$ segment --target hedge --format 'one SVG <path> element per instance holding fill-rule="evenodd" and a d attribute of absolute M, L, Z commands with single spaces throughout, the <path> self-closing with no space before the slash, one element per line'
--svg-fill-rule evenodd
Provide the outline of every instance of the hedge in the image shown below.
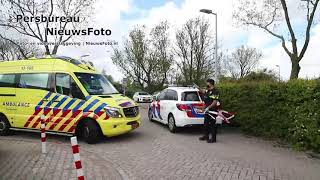
<path fill-rule="evenodd" d="M 320 153 L 320 82 L 317 80 L 295 80 L 286 83 L 268 82 L 221 83 L 218 87 L 222 98 L 223 108 L 237 113 L 236 117 L 234 121 L 240 124 L 240 126 L 243 131 L 252 135 L 261 136 L 271 138 L 279 138 L 288 142 L 296 148 L 305 150 L 309 149 Z"/>

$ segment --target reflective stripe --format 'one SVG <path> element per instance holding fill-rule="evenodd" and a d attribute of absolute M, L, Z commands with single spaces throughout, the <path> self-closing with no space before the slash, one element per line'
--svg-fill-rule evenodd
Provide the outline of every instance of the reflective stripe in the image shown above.
<path fill-rule="evenodd" d="M 96 99 L 90 103 L 87 107 L 83 109 L 83 112 L 88 112 L 95 104 L 99 102 L 100 101 Z"/>
<path fill-rule="evenodd" d="M 76 170 L 77 172 L 78 179 L 80 177 L 83 177 L 84 173 L 83 175 L 83 171 L 82 168 Z"/>
<path fill-rule="evenodd" d="M 72 99 L 63 109 L 63 111 L 65 111 L 69 109 L 72 104 L 76 101 L 76 99 Z"/>
<path fill-rule="evenodd" d="M 78 153 L 74 154 L 73 155 L 74 157 L 74 161 L 80 161 L 80 154 Z"/>
<path fill-rule="evenodd" d="M 39 109 L 36 109 L 34 113 L 32 113 L 34 114 L 30 116 L 24 126 L 24 127 L 28 127 L 29 125 L 32 121 L 39 113 L 41 110 L 42 112 L 42 108 L 37 108 Z"/>
<path fill-rule="evenodd" d="M 46 96 L 42 99 L 40 101 L 36 107 L 35 106 L 35 111 L 38 111 L 41 106 L 44 102 L 43 99 L 47 99 L 51 96 L 52 92 L 48 92 Z"/>
<path fill-rule="evenodd" d="M 69 138 L 71 139 L 71 145 L 73 146 L 78 145 L 77 139 L 78 138 L 74 137 Z"/>
<path fill-rule="evenodd" d="M 87 96 L 84 98 L 88 101 L 92 96 Z"/>
<path fill-rule="evenodd" d="M 86 102 L 81 100 L 72 110 L 73 114 L 74 113 Z"/>
<path fill-rule="evenodd" d="M 68 96 L 64 96 L 61 100 L 54 108 L 54 110 L 56 110 L 67 100 Z"/>
<path fill-rule="evenodd" d="M 72 110 L 67 110 L 65 111 L 64 111 L 62 115 L 58 118 L 56 120 L 50 127 L 49 129 L 52 130 L 56 127 L 56 125 L 60 123 L 61 119 L 62 121 L 64 117 L 65 118 L 71 111 Z"/>
<path fill-rule="evenodd" d="M 208 97 L 211 97 L 209 98 L 215 99 L 219 99 L 219 96 L 217 95 L 213 95 Z"/>
<path fill-rule="evenodd" d="M 81 110 L 79 110 L 75 111 L 74 113 L 72 113 L 71 117 L 68 118 L 58 130 L 61 131 L 63 131 L 66 127 L 67 126 L 68 126 L 70 122 L 76 118 L 81 112 Z"/>
<path fill-rule="evenodd" d="M 103 103 L 99 106 L 99 107 L 94 110 L 95 115 L 96 114 L 102 110 L 106 105 L 107 107 L 107 104 Z"/>
<path fill-rule="evenodd" d="M 44 108 L 44 111 L 48 111 L 47 110 L 53 103 L 56 99 L 59 99 L 57 98 L 61 96 L 58 94 L 54 96 L 48 103 Z"/>

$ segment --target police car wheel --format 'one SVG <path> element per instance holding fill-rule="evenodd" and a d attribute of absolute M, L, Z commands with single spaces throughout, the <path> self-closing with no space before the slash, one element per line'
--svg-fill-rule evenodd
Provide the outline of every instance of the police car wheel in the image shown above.
<path fill-rule="evenodd" d="M 151 109 L 149 109 L 148 116 L 149 121 L 153 121 L 153 114 Z"/>
<path fill-rule="evenodd" d="M 3 136 L 8 135 L 10 131 L 10 124 L 6 117 L 2 116 L 0 116 L 0 135 Z"/>
<path fill-rule="evenodd" d="M 96 123 L 94 121 L 90 120 L 89 120 L 85 122 L 83 127 L 82 130 L 82 136 L 87 143 L 89 144 L 93 144 L 99 141 L 99 140 L 101 136 L 100 135 L 100 130 Z"/>
<path fill-rule="evenodd" d="M 177 128 L 175 124 L 175 120 L 173 116 L 174 115 L 169 115 L 168 122 L 168 126 L 169 130 L 171 133 L 175 133 L 177 130 Z"/>

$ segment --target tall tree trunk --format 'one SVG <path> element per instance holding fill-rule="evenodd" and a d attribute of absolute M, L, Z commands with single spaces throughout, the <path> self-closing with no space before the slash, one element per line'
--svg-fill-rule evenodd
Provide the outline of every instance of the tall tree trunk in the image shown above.
<path fill-rule="evenodd" d="M 58 45 L 55 45 L 53 49 L 51 54 L 54 55 L 56 55 L 59 47 Z"/>
<path fill-rule="evenodd" d="M 45 45 L 45 55 L 51 55 L 50 50 L 48 45 Z M 45 43 L 46 43 L 46 42 L 45 41 Z"/>
<path fill-rule="evenodd" d="M 299 57 L 291 57 L 292 68 L 291 71 L 290 79 L 297 79 L 301 68 L 299 64 Z"/>

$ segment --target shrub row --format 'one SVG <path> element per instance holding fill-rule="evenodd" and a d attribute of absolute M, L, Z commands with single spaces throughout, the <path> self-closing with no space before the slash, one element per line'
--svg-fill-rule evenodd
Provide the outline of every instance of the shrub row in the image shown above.
<path fill-rule="evenodd" d="M 286 83 L 270 82 L 252 82 L 230 83 L 220 83 L 219 88 L 222 99 L 224 109 L 236 112 L 237 114 L 235 121 L 240 124 L 243 131 L 253 135 L 274 138 L 279 138 L 288 142 L 298 149 L 310 149 L 316 152 L 320 152 L 320 82 L 316 80 L 294 80 Z"/>

